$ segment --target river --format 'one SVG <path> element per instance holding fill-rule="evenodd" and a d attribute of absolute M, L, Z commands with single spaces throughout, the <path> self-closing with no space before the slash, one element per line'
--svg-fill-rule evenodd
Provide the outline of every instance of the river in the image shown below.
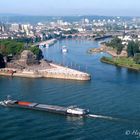
<path fill-rule="evenodd" d="M 106 116 L 102 118 L 87 118 L 85 119 L 54 114 L 44 112 L 13 108 L 8 108 L 0 107 L 0 140 L 33 140 L 66 140 L 104 140 L 132 140 L 137 139 L 138 133 L 140 130 L 140 73 L 123 68 L 118 68 L 111 65 L 104 64 L 100 62 L 100 58 L 105 54 L 86 54 L 88 48 L 97 47 L 99 42 L 83 40 L 63 40 L 56 43 L 56 44 L 47 49 L 44 49 L 44 53 L 45 57 L 55 62 L 87 72 L 91 74 L 92 80 L 88 82 L 67 80 L 51 79 L 36 79 L 20 78 L 0 77 L 0 99 L 3 100 L 7 95 L 11 95 L 13 98 L 21 100 L 42 103 L 66 106 L 73 105 L 77 105 L 84 108 L 89 109 L 92 114 Z M 64 44 L 68 47 L 68 54 L 61 54 L 61 48 Z M 109 117 L 120 118 L 116 120 Z"/>

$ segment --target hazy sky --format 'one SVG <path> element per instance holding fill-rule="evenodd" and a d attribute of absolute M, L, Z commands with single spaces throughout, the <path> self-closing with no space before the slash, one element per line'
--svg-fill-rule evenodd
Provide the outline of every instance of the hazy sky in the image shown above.
<path fill-rule="evenodd" d="M 0 13 L 13 13 L 33 15 L 89 15 L 87 14 L 94 15 L 116 15 L 120 16 L 121 15 L 140 16 L 140 0 L 0 0 Z"/>

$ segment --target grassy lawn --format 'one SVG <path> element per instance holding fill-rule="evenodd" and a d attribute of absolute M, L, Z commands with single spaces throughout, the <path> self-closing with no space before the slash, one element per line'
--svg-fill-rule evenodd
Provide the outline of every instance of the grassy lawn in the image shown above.
<path fill-rule="evenodd" d="M 140 70 L 140 64 L 136 64 L 132 58 L 115 58 L 107 57 L 103 57 L 102 59 L 101 57 L 101 62 L 103 62 L 111 64 L 118 66 L 120 66 L 129 68 L 133 69 Z"/>

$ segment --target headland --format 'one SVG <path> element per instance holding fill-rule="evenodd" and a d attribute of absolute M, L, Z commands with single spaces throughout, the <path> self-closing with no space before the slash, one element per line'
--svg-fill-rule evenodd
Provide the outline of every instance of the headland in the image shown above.
<path fill-rule="evenodd" d="M 54 78 L 59 79 L 76 80 L 87 81 L 91 79 L 90 75 L 87 73 L 86 73 L 76 70 L 66 67 L 58 65 L 59 64 L 54 64 L 53 62 L 41 59 L 42 60 L 37 60 L 35 55 L 30 51 L 28 50 L 24 50 L 21 54 L 20 59 L 16 60 L 12 60 L 12 61 L 7 63 L 5 68 L 1 68 L 0 71 L 0 75 L 7 76 L 18 77 L 35 78 Z"/>

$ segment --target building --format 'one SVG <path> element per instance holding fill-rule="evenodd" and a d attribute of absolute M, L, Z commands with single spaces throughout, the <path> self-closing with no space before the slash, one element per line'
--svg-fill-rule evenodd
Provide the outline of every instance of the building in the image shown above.
<path fill-rule="evenodd" d="M 15 23 L 13 24 L 11 24 L 10 31 L 17 32 L 19 31 L 19 24 Z"/>

